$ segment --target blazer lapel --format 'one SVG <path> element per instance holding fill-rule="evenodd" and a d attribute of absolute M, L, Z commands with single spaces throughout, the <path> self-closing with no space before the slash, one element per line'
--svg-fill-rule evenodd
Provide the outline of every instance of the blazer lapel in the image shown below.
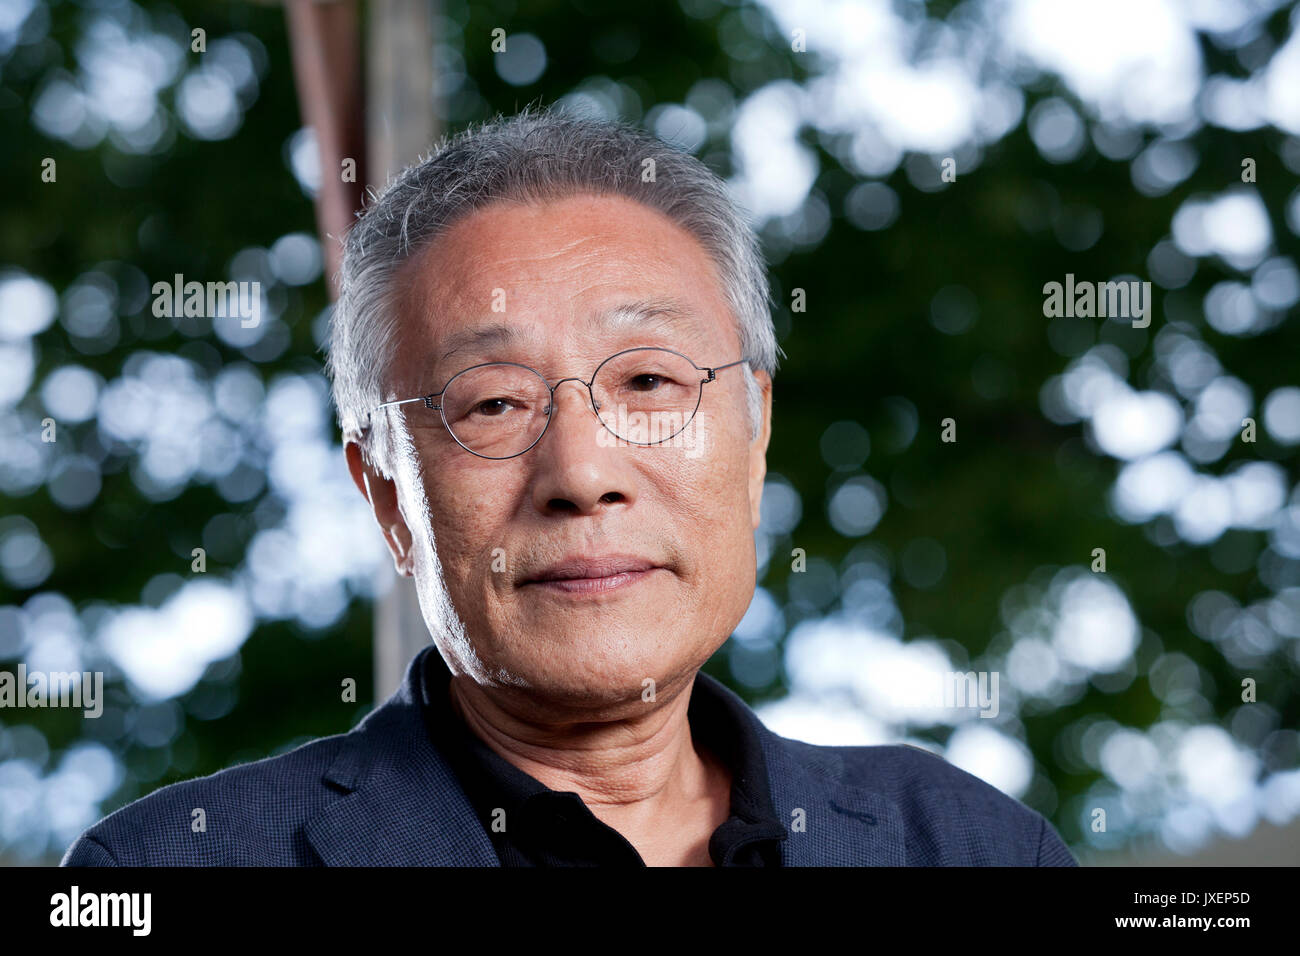
<path fill-rule="evenodd" d="M 422 718 L 420 702 L 423 654 L 437 651 L 431 644 L 413 659 L 400 689 L 344 737 L 344 744 L 324 778 L 334 788 L 348 795 L 331 803 L 303 828 L 307 840 L 326 864 L 333 866 L 500 866 L 496 853 L 472 806 L 446 762 L 430 742 Z"/>
<path fill-rule="evenodd" d="M 811 753 L 811 746 L 781 738 L 767 730 L 763 749 L 768 758 L 774 808 L 791 831 L 782 845 L 782 861 L 784 866 L 901 866 L 906 864 L 905 841 L 901 817 L 893 803 L 878 793 L 841 783 L 842 758 L 832 752 Z M 809 770 L 809 766 L 825 768 Z"/>
<path fill-rule="evenodd" d="M 780 846 L 784 866 L 900 866 L 906 863 L 905 840 L 901 814 L 892 802 L 879 793 L 844 783 L 844 759 L 835 749 L 816 746 L 784 738 L 770 731 L 747 705 L 743 708 L 760 740 L 767 765 L 769 785 L 776 813 L 790 832 Z M 715 679 L 701 672 L 696 679 L 710 681 L 717 693 L 736 695 Z"/>

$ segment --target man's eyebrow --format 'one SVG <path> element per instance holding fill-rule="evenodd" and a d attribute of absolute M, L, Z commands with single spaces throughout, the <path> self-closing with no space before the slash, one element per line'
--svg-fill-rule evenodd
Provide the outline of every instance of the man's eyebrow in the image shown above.
<path fill-rule="evenodd" d="M 691 311 L 673 299 L 658 298 L 624 303 L 588 316 L 588 325 L 613 330 L 631 329 L 645 324 L 668 325 L 671 320 L 691 316 Z M 447 346 L 440 359 L 444 361 L 456 352 L 469 347 L 481 350 L 494 346 L 513 344 L 524 337 L 518 328 L 501 322 L 485 326 L 461 329 L 450 335 L 443 344 Z"/>
<path fill-rule="evenodd" d="M 499 323 L 486 326 L 462 329 L 450 335 L 443 344 L 450 346 L 440 357 L 445 360 L 458 351 L 471 346 L 480 349 L 496 345 L 509 344 L 521 337 L 519 330 L 513 326 Z"/>
<path fill-rule="evenodd" d="M 655 319 L 670 320 L 691 316 L 690 310 L 683 305 L 669 298 L 657 298 L 624 303 L 590 317 L 590 323 L 620 330 L 635 327 Z M 669 321 L 659 321 L 656 325 L 667 325 Z"/>

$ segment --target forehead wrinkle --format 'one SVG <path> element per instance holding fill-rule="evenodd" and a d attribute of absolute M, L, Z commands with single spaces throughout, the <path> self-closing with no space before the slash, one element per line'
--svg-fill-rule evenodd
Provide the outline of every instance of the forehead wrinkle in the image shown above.
<path fill-rule="evenodd" d="M 555 246 L 527 253 L 497 257 L 496 262 L 500 264 L 512 264 L 538 262 L 558 258 L 574 251 L 579 247 L 593 242 L 600 241 L 600 237 L 588 235 L 582 235 L 574 238 Z"/>
<path fill-rule="evenodd" d="M 673 300 L 659 299 L 624 303 L 611 308 L 587 313 L 587 327 L 616 331 L 631 329 L 653 328 L 657 330 L 677 328 L 675 320 L 692 314 Z M 468 347 L 484 347 L 497 344 L 514 344 L 532 336 L 518 327 L 506 323 L 499 322 L 481 327 L 461 328 L 447 337 L 452 347 L 441 354 L 442 361 L 448 359 L 451 355 Z"/>

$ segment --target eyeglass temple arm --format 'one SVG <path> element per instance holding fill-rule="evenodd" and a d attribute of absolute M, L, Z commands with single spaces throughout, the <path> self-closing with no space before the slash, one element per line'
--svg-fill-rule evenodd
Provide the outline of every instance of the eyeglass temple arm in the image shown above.
<path fill-rule="evenodd" d="M 738 365 L 743 364 L 749 361 L 746 357 L 739 360 L 717 367 L 702 369 L 708 373 L 708 377 L 705 382 L 710 382 L 716 380 L 716 372 Z"/>
<path fill-rule="evenodd" d="M 394 406 L 416 402 L 424 402 L 428 408 L 436 408 L 432 401 L 436 394 L 435 395 L 419 396 L 410 399 L 390 401 L 379 404 L 376 409 L 385 407 Z"/>
<path fill-rule="evenodd" d="M 397 400 L 381 403 L 374 408 L 368 415 L 368 420 L 373 414 L 373 412 L 386 407 L 398 406 L 415 402 L 424 402 L 427 407 L 432 408 L 439 408 L 433 404 L 433 399 L 440 393 L 436 393 L 432 395 L 420 396 L 413 398 L 402 400 Z"/>

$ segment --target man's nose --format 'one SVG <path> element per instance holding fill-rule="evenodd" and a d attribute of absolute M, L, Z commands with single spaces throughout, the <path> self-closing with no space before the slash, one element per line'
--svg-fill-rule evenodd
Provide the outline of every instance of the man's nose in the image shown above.
<path fill-rule="evenodd" d="M 619 456 L 622 450 L 612 446 L 616 442 L 602 442 L 601 435 L 606 429 L 592 409 L 592 399 L 585 383 L 578 379 L 565 379 L 555 385 L 548 428 L 540 443 L 533 451 L 536 456 L 533 485 L 534 504 L 540 512 L 592 514 L 602 502 L 629 501 L 634 497 L 626 460 Z"/>
<path fill-rule="evenodd" d="M 567 378 L 556 383 L 552 395 L 549 414 L 550 420 L 540 445 L 544 447 L 562 445 L 567 453 L 580 455 L 596 450 L 599 431 L 605 428 L 593 406 L 593 397 L 583 380 L 576 378 Z"/>

